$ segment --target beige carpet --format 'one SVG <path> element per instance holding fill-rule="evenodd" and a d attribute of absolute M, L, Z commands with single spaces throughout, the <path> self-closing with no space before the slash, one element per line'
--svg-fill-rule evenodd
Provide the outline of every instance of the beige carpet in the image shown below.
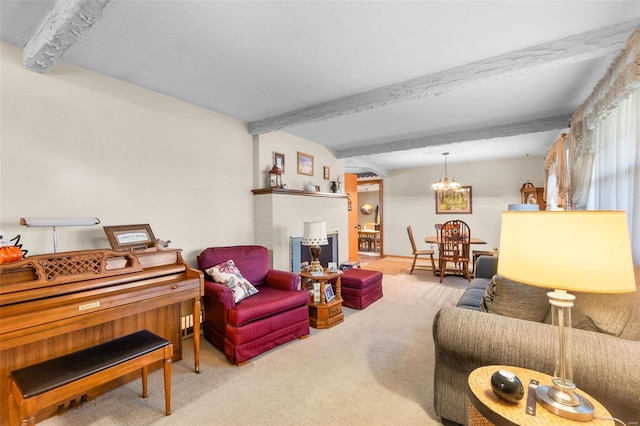
<path fill-rule="evenodd" d="M 384 274 L 393 275 L 397 275 L 406 271 L 410 269 L 412 263 L 412 259 L 397 257 L 386 257 L 384 258 L 367 263 L 362 266 L 363 269 L 378 271 Z"/>
<path fill-rule="evenodd" d="M 454 305 L 468 283 L 465 279 L 453 277 L 446 278 L 444 284 L 438 284 L 430 271 L 412 274 L 385 275 L 383 281 L 384 297 L 362 311 L 344 308 L 345 321 L 330 329 L 322 330 L 313 329 L 307 339 L 294 341 L 263 354 L 241 367 L 231 365 L 222 354 L 203 339 L 201 354 L 201 374 L 194 374 L 190 339 L 184 343 L 184 359 L 173 364 L 172 383 L 172 415 L 165 418 L 162 375 L 159 370 L 149 376 L 149 398 L 140 399 L 141 385 L 139 381 L 129 383 L 61 416 L 50 418 L 41 424 L 47 426 L 68 425 L 329 425 L 437 425 L 440 421 L 433 409 L 433 362 L 434 352 L 431 327 L 434 315 L 443 305 Z"/>

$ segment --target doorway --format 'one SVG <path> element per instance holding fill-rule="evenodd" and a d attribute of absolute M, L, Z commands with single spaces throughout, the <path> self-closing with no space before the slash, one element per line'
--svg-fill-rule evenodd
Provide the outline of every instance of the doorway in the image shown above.
<path fill-rule="evenodd" d="M 358 180 L 357 190 L 358 194 L 357 200 L 358 204 L 354 206 L 357 210 L 358 219 L 357 223 L 359 232 L 358 239 L 358 251 L 359 257 L 384 257 L 384 237 L 383 214 L 383 183 L 382 179 L 367 179 L 365 180 Z"/>

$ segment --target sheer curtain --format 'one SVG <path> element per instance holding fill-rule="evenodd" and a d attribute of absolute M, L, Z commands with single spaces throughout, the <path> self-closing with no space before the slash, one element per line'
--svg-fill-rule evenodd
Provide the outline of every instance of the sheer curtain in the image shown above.
<path fill-rule="evenodd" d="M 600 210 L 611 209 L 626 211 L 632 247 L 634 264 L 640 266 L 640 30 L 636 30 L 631 36 L 624 49 L 595 88 L 591 96 L 572 116 L 569 142 L 570 146 L 571 182 L 571 194 L 572 206 L 576 209 Z"/>
<path fill-rule="evenodd" d="M 588 194 L 586 208 L 590 210 L 594 209 L 603 210 L 611 209 L 626 210 L 635 265 L 640 265 L 640 90 L 636 90 L 633 94 L 626 99 L 604 119 L 599 122 L 594 128 L 595 152 L 593 156 L 593 170 L 590 190 Z"/>

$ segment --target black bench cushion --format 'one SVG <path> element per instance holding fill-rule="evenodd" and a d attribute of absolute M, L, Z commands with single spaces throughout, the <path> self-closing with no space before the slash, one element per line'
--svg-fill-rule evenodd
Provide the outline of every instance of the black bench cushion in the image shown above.
<path fill-rule="evenodd" d="M 131 334 L 75 352 L 12 371 L 11 375 L 23 394 L 25 399 L 48 391 L 132 359 L 168 345 L 170 342 L 146 330 L 142 330 Z"/>

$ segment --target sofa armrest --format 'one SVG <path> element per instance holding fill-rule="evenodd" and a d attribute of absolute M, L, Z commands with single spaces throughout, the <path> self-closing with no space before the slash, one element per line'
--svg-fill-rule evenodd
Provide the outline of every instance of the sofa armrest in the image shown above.
<path fill-rule="evenodd" d="M 282 290 L 294 291 L 299 289 L 300 278 L 297 274 L 290 272 L 286 271 L 276 270 L 270 269 L 267 273 L 265 281 L 268 286 Z"/>
<path fill-rule="evenodd" d="M 231 289 L 225 285 L 208 279 L 206 279 L 204 284 L 205 288 L 205 294 L 208 299 L 217 304 L 222 305 L 223 308 L 228 309 L 233 308 L 235 305 L 234 297 L 233 293 Z"/>
<path fill-rule="evenodd" d="M 488 256 L 484 255 L 478 257 L 475 267 L 475 277 L 480 278 L 484 278 L 491 279 L 497 272 L 498 256 Z"/>
<path fill-rule="evenodd" d="M 554 343 L 557 331 L 553 325 L 528 321 L 460 308 L 444 307 L 436 315 L 433 325 L 433 335 L 436 354 L 435 395 L 438 404 L 439 380 L 448 381 L 444 376 L 454 370 L 469 372 L 480 366 L 498 364 L 511 365 L 535 370 L 552 375 L 554 368 Z M 629 340 L 591 331 L 572 329 L 573 353 L 573 373 L 575 385 L 594 397 L 612 412 L 611 406 L 621 407 L 623 413 L 640 411 L 640 378 L 635 361 L 640 349 L 640 341 Z M 464 383 L 460 390 L 464 398 Z"/>

